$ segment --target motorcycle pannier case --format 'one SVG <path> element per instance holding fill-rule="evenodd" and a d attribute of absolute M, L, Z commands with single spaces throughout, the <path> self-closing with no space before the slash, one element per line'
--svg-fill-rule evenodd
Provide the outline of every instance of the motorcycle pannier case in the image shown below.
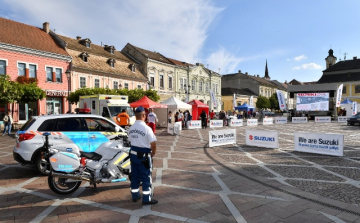
<path fill-rule="evenodd" d="M 67 152 L 59 152 L 50 157 L 50 162 L 53 170 L 57 171 L 58 172 L 64 172 L 68 173 L 72 172 L 76 170 L 80 167 L 80 160 L 78 156 L 76 154 Z"/>

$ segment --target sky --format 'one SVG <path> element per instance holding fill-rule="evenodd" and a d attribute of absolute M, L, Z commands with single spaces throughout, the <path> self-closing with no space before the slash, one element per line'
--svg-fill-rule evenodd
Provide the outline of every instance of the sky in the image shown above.
<path fill-rule="evenodd" d="M 224 75 L 239 72 L 264 76 L 266 60 L 270 78 L 282 82 L 294 79 L 302 82 L 317 81 L 321 76 L 326 67 L 325 59 L 331 47 L 338 60 L 349 60 L 356 56 L 360 57 L 360 28 L 360 0 L 303 0 L 299 1 L 291 0 L 127 0 L 118 1 L 108 0 L 0 0 L 0 16 L 6 18 L 34 26 L 41 27 L 44 22 L 49 22 L 51 30 L 58 34 L 74 38 L 78 36 L 89 39 L 95 44 L 114 45 L 119 52 L 128 43 L 147 50 L 159 52 L 167 57 L 193 64 L 201 63 L 210 69 Z"/>

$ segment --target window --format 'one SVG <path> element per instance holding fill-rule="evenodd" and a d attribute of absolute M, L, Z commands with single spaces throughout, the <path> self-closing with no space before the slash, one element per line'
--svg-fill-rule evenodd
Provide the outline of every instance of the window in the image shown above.
<path fill-rule="evenodd" d="M 110 60 L 112 61 L 109 62 L 110 66 L 114 68 L 114 61 Z"/>
<path fill-rule="evenodd" d="M 346 86 L 343 86 L 342 93 L 342 94 L 346 94 L 347 88 L 346 90 Z"/>
<path fill-rule="evenodd" d="M 24 63 L 18 63 L 18 76 L 25 76 L 26 66 L 26 64 Z"/>
<path fill-rule="evenodd" d="M 183 89 L 184 87 L 184 85 L 183 80 L 185 79 L 181 78 L 180 79 L 180 89 Z"/>
<path fill-rule="evenodd" d="M 119 85 L 117 81 L 114 81 L 113 84 L 113 89 L 118 89 Z"/>
<path fill-rule="evenodd" d="M 164 75 L 159 75 L 160 79 L 160 88 L 164 88 Z"/>
<path fill-rule="evenodd" d="M 46 67 L 46 77 L 48 82 L 53 82 L 53 68 L 51 67 Z"/>
<path fill-rule="evenodd" d="M 171 89 L 172 89 L 173 83 L 172 82 L 172 78 L 170 75 L 168 78 L 168 88 Z"/>
<path fill-rule="evenodd" d="M 86 86 L 86 77 L 80 77 L 80 88 L 85 88 Z"/>
<path fill-rule="evenodd" d="M 89 131 L 102 131 L 111 132 L 115 132 L 115 126 L 109 122 L 103 119 L 95 118 L 86 118 L 85 120 Z"/>
<path fill-rule="evenodd" d="M 0 60 L 0 76 L 2 74 L 6 74 L 6 61 L 4 60 Z"/>
<path fill-rule="evenodd" d="M 261 89 L 261 91 L 260 95 L 264 96 L 263 95 L 263 89 Z"/>
<path fill-rule="evenodd" d="M 135 72 L 136 71 L 135 67 L 136 69 L 135 64 L 133 64 L 131 70 L 132 68 L 132 72 Z"/>
<path fill-rule="evenodd" d="M 36 78 L 36 65 L 30 64 L 29 67 L 29 77 L 32 78 Z"/>
<path fill-rule="evenodd" d="M 154 86 L 152 87 L 156 86 L 154 85 L 155 81 L 154 82 L 154 77 L 152 77 L 154 76 L 150 77 L 150 86 Z"/>
<path fill-rule="evenodd" d="M 114 54 L 114 49 L 112 48 L 110 48 L 110 53 L 113 54 Z"/>
<path fill-rule="evenodd" d="M 92 109 L 96 109 L 96 103 L 94 99 L 92 102 Z"/>
<path fill-rule="evenodd" d="M 142 88 L 141 85 L 136 86 L 139 88 L 137 89 L 141 89 Z"/>
<path fill-rule="evenodd" d="M 129 84 L 128 83 L 124 83 L 124 85 L 125 89 L 129 89 Z"/>
<path fill-rule="evenodd" d="M 56 75 L 56 82 L 57 82 L 61 83 L 62 81 L 62 70 L 58 68 L 55 69 Z"/>
<path fill-rule="evenodd" d="M 94 82 L 94 86 L 95 88 L 99 88 L 100 86 L 100 84 L 99 79 L 95 79 Z"/>
<path fill-rule="evenodd" d="M 62 118 L 58 119 L 57 123 L 55 126 L 54 132 L 55 131 L 61 132 L 64 131 L 68 131 L 72 132 L 79 131 L 88 131 L 87 127 L 86 126 L 82 124 L 80 116 L 79 118 Z"/>
<path fill-rule="evenodd" d="M 356 85 L 355 87 L 355 91 L 356 95 L 358 93 L 360 93 L 360 85 Z"/>
<path fill-rule="evenodd" d="M 200 81 L 199 84 L 199 92 L 202 92 L 203 90 L 203 81 Z"/>
<path fill-rule="evenodd" d="M 191 85 L 192 91 L 196 91 L 196 81 L 197 80 L 193 79 Z"/>
<path fill-rule="evenodd" d="M 91 42 L 87 41 L 86 40 L 85 45 L 87 48 L 90 48 L 90 43 Z"/>
<path fill-rule="evenodd" d="M 205 92 L 209 92 L 209 83 L 206 83 L 205 86 Z"/>
<path fill-rule="evenodd" d="M 56 119 L 51 119 L 44 121 L 37 130 L 40 131 L 53 131 L 53 130 L 55 123 Z"/>

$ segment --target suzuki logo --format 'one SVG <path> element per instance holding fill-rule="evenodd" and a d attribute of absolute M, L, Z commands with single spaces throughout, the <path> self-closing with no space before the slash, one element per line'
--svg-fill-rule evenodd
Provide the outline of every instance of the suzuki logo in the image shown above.
<path fill-rule="evenodd" d="M 253 136 L 251 134 L 249 137 L 250 140 L 253 140 Z"/>

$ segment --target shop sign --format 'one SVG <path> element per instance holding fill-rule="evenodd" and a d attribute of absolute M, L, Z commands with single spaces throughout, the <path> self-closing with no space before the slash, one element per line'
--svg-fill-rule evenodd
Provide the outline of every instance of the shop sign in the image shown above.
<path fill-rule="evenodd" d="M 45 92 L 47 96 L 57 96 L 66 97 L 68 96 L 68 92 L 67 91 L 53 90 L 46 90 Z"/>

